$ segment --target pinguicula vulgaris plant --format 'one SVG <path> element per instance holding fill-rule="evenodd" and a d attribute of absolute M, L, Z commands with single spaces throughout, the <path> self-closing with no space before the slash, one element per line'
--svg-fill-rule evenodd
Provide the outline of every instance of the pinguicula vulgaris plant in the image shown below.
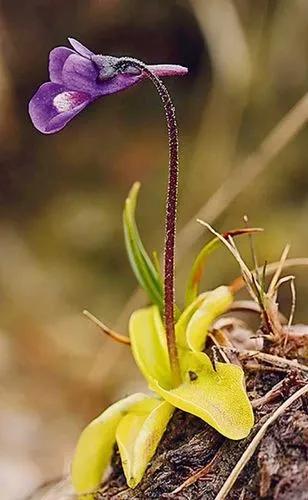
<path fill-rule="evenodd" d="M 187 287 L 185 307 L 181 311 L 175 303 L 175 250 L 178 172 L 178 136 L 174 105 L 168 92 L 160 77 L 185 75 L 188 69 L 177 65 L 147 65 L 133 58 L 97 55 L 72 38 L 68 40 L 73 48 L 57 47 L 49 53 L 49 71 L 50 81 L 41 85 L 29 103 L 29 112 L 34 125 L 40 131 L 47 134 L 59 131 L 78 113 L 97 98 L 123 90 L 138 83 L 147 77 L 154 83 L 162 102 L 167 122 L 169 145 L 169 171 L 167 195 L 164 258 L 164 271 L 162 276 L 156 263 L 149 257 L 141 240 L 135 219 L 135 214 L 139 184 L 134 184 L 126 201 L 123 215 L 125 242 L 131 266 L 139 283 L 149 295 L 151 306 L 134 311 L 129 322 L 129 338 L 125 337 L 125 343 L 130 344 L 132 354 L 152 393 L 148 395 L 141 393 L 132 395 L 112 405 L 86 427 L 80 437 L 72 463 L 72 480 L 76 493 L 81 496 L 94 494 L 100 484 L 110 462 L 114 444 L 117 443 L 128 485 L 133 488 L 140 482 L 172 415 L 175 407 L 201 418 L 227 438 L 237 440 L 247 436 L 253 425 L 253 412 L 245 390 L 243 372 L 240 367 L 226 362 L 212 361 L 205 351 L 208 331 L 217 317 L 229 309 L 233 301 L 233 290 L 231 286 L 221 286 L 214 290 L 202 293 L 198 290 L 206 257 L 220 244 L 220 238 L 216 237 L 204 246 L 193 264 Z M 232 231 L 230 235 L 238 235 L 249 230 Z M 108 328 L 103 326 L 107 332 L 113 334 Z"/>

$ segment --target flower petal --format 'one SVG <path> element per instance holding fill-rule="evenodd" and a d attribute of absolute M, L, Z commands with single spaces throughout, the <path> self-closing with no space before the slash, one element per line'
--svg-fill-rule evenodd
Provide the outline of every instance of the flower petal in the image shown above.
<path fill-rule="evenodd" d="M 134 85 L 145 77 L 141 73 L 137 75 L 132 75 L 120 73 L 116 73 L 112 78 L 99 81 L 99 75 L 100 69 L 96 66 L 94 62 L 77 54 L 72 54 L 66 61 L 63 70 L 63 80 L 67 87 L 89 93 L 93 97 L 97 97 L 115 93 L 125 89 Z M 106 56 L 106 66 L 111 62 L 109 56 Z"/>
<path fill-rule="evenodd" d="M 57 47 L 50 51 L 49 58 L 49 75 L 51 82 L 63 84 L 62 73 L 63 67 L 65 62 L 70 55 L 74 54 L 74 51 L 68 48 L 64 47 Z"/>
<path fill-rule="evenodd" d="M 87 93 L 73 90 L 69 90 L 64 86 L 57 83 L 47 82 L 40 86 L 38 90 L 29 103 L 29 113 L 35 127 L 42 133 L 49 134 L 59 131 L 75 116 L 90 103 L 92 99 Z"/>
<path fill-rule="evenodd" d="M 93 62 L 89 59 L 85 58 L 78 54 L 72 54 L 66 61 L 63 70 L 63 81 L 66 86 L 71 89 L 77 90 L 91 94 L 93 96 L 99 96 L 100 94 L 99 90 L 98 75 L 99 73 Z"/>
<path fill-rule="evenodd" d="M 76 52 L 84 57 L 89 58 L 91 58 L 92 55 L 94 55 L 94 53 L 78 41 L 76 39 L 69 37 L 68 40 L 69 42 Z"/>
<path fill-rule="evenodd" d="M 141 72 L 138 74 L 134 74 L 122 72 L 115 72 L 113 76 L 109 78 L 101 80 L 99 78 L 101 68 L 91 60 L 78 54 L 72 54 L 65 62 L 63 69 L 63 82 L 68 88 L 88 93 L 94 98 L 119 92 L 132 86 L 145 79 L 145 74 Z M 176 65 L 150 65 L 149 67 L 156 75 L 161 77 L 170 76 L 181 76 L 187 73 L 187 68 Z M 117 61 L 117 58 L 112 58 L 109 56 L 100 56 L 100 66 L 104 66 L 104 59 L 106 62 L 106 67 L 110 66 L 110 59 Z"/>

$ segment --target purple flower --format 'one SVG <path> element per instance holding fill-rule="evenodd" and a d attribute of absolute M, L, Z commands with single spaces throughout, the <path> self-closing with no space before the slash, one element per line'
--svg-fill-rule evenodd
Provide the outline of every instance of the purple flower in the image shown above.
<path fill-rule="evenodd" d="M 111 56 L 96 55 L 76 40 L 69 38 L 70 43 L 74 50 L 66 47 L 57 47 L 49 53 L 49 81 L 41 85 L 29 103 L 29 113 L 35 127 L 41 132 L 47 134 L 55 133 L 63 128 L 68 122 L 88 105 L 99 97 L 121 91 L 136 84 L 145 78 L 144 72 L 130 64 L 125 62 L 125 58 L 119 58 Z M 180 76 L 187 74 L 187 68 L 176 65 L 150 65 L 146 67 L 159 77 L 170 76 Z"/>

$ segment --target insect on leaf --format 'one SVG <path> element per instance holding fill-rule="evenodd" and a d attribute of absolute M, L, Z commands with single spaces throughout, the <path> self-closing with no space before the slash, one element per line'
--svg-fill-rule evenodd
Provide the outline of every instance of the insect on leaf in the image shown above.
<path fill-rule="evenodd" d="M 184 411 L 192 414 L 202 419 L 227 438 L 236 440 L 244 438 L 249 434 L 254 422 L 252 409 L 244 387 L 244 374 L 241 368 L 231 364 L 217 363 L 214 369 L 208 356 L 204 353 L 187 351 L 181 358 L 182 384 L 174 389 L 166 390 L 157 382 L 153 384 L 155 391 L 163 398 L 171 404 Z"/>
<path fill-rule="evenodd" d="M 125 242 L 130 263 L 136 277 L 140 285 L 147 293 L 151 301 L 158 306 L 161 311 L 163 307 L 163 294 L 161 278 L 155 266 L 152 262 L 142 243 L 136 223 L 135 218 L 135 212 L 140 183 L 135 183 L 132 187 L 126 200 L 123 215 L 123 219 Z"/>
<path fill-rule="evenodd" d="M 201 305 L 196 310 L 192 316 L 187 326 L 186 333 L 186 337 L 189 348 L 194 351 L 202 351 L 204 348 L 209 328 L 216 318 L 227 311 L 230 307 L 233 301 L 233 296 L 228 286 L 221 286 L 203 295 L 205 296 Z"/>
<path fill-rule="evenodd" d="M 109 465 L 115 442 L 116 430 L 121 420 L 133 406 L 142 402 L 149 400 L 148 396 L 141 393 L 137 393 L 119 401 L 112 405 L 86 427 L 81 434 L 77 446 L 73 459 L 71 473 L 73 486 L 76 492 L 80 497 L 88 500 L 92 497 L 88 495 L 97 489 L 100 484 L 103 475 Z"/>
<path fill-rule="evenodd" d="M 152 398 L 142 402 L 131 410 L 127 415 L 122 418 L 116 432 L 116 438 L 120 453 L 123 468 L 128 486 L 134 488 L 140 482 L 147 467 L 154 454 L 174 410 L 173 406 L 167 402 Z"/>

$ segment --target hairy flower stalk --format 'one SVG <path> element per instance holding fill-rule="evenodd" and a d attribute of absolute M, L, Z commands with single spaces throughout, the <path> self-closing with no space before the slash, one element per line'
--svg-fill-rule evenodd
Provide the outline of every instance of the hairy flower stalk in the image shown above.
<path fill-rule="evenodd" d="M 174 106 L 170 95 L 167 89 L 161 80 L 143 63 L 135 58 L 123 58 L 120 59 L 124 67 L 127 64 L 141 70 L 152 81 L 156 88 L 161 99 L 164 109 L 167 123 L 169 147 L 169 167 L 166 203 L 165 242 L 164 251 L 164 315 L 166 335 L 171 368 L 175 387 L 181 382 L 180 369 L 175 336 L 175 253 L 176 231 L 177 202 L 178 192 L 179 160 L 178 133 Z"/>

